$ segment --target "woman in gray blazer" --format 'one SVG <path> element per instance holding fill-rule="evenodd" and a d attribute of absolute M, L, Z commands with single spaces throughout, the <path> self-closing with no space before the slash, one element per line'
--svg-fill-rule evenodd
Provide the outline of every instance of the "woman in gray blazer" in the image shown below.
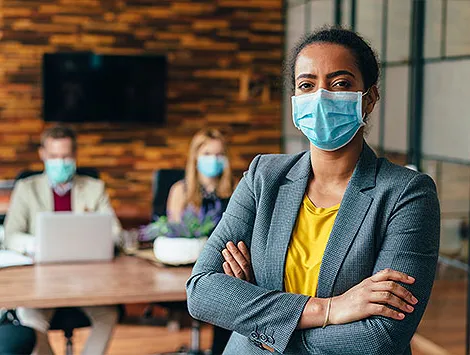
<path fill-rule="evenodd" d="M 432 288 L 438 255 L 440 226 L 439 206 L 435 186 L 430 177 L 396 165 L 375 155 L 365 142 L 363 136 L 367 120 L 379 98 L 377 83 L 379 75 L 378 62 L 373 51 L 363 39 L 353 32 L 340 29 L 323 29 L 302 39 L 293 50 L 289 67 L 294 91 L 292 99 L 294 123 L 310 141 L 310 151 L 292 155 L 262 155 L 255 158 L 234 193 L 223 217 L 199 258 L 187 283 L 188 305 L 192 317 L 235 331 L 223 354 L 264 354 L 269 351 L 279 354 L 373 354 L 388 355 L 411 354 L 410 341 L 424 312 Z M 286 258 L 298 233 L 293 233 L 305 198 L 319 209 L 339 205 L 324 251 L 321 255 L 318 285 L 312 294 L 286 292 Z M 309 273 L 300 262 L 297 266 L 299 273 Z"/>

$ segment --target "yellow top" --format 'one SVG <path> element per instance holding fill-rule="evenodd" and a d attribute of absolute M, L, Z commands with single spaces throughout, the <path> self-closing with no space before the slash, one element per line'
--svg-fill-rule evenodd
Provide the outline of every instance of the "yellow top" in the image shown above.
<path fill-rule="evenodd" d="M 340 205 L 340 204 L 327 208 L 318 208 L 311 202 L 306 194 L 301 205 L 286 257 L 284 282 L 286 292 L 306 295 L 314 297 L 316 293 L 321 263 Z"/>

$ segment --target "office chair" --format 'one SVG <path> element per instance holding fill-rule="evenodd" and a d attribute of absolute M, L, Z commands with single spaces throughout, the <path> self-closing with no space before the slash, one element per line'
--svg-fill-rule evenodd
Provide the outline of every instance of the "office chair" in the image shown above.
<path fill-rule="evenodd" d="M 66 339 L 66 355 L 73 355 L 73 344 L 72 339 L 74 330 L 80 328 L 90 327 L 91 325 L 90 319 L 88 317 L 80 308 L 72 307 L 66 307 L 57 309 L 51 321 L 49 330 L 62 330 Z"/>
<path fill-rule="evenodd" d="M 66 339 L 66 355 L 73 355 L 73 345 L 72 340 L 74 329 L 82 328 L 91 326 L 90 320 L 84 312 L 78 308 L 74 307 L 68 307 L 64 308 L 58 308 L 51 320 L 50 330 L 62 330 Z M 85 175 L 94 178 L 99 178 L 99 171 L 95 168 L 84 167 L 82 168 L 77 168 L 77 175 Z M 16 175 L 15 182 L 19 180 L 43 173 L 42 171 L 25 170 Z"/>
<path fill-rule="evenodd" d="M 166 216 L 167 214 L 166 208 L 169 192 L 173 184 L 183 179 L 185 175 L 185 171 L 182 169 L 163 169 L 154 171 L 152 187 L 153 196 L 152 203 L 152 219 L 154 220 L 161 216 Z M 196 355 L 203 354 L 200 350 L 200 322 L 196 320 L 193 320 L 191 330 L 191 342 L 190 349 L 186 351 L 177 353 L 179 354 Z M 187 304 L 185 300 L 184 302 L 163 302 L 158 304 L 170 310 L 179 311 L 183 310 L 187 312 Z M 153 303 L 146 308 L 144 312 L 144 318 L 150 318 L 152 314 Z"/>
<path fill-rule="evenodd" d="M 49 330 L 62 330 L 66 339 L 66 355 L 73 355 L 73 344 L 72 339 L 74 330 L 80 328 L 85 328 L 91 326 L 91 322 L 87 315 L 79 308 L 75 307 L 65 307 L 63 308 L 58 308 L 52 318 L 50 324 Z M 118 323 L 121 321 L 125 314 L 125 310 L 123 305 L 118 305 Z"/>
<path fill-rule="evenodd" d="M 183 169 L 162 169 L 154 171 L 152 186 L 153 197 L 152 204 L 152 219 L 157 218 L 161 216 L 166 216 L 166 208 L 169 192 L 172 185 L 178 181 L 184 179 L 185 173 Z"/>
<path fill-rule="evenodd" d="M 183 179 L 186 172 L 182 169 L 162 169 L 160 170 L 156 170 L 153 175 L 152 188 L 153 195 L 152 204 L 152 220 L 155 220 L 162 216 L 166 216 L 167 214 L 166 206 L 170 190 L 173 184 Z M 159 304 L 170 309 L 180 309 L 186 306 L 186 302 L 168 302 Z M 144 312 L 144 317 L 147 318 L 151 317 L 152 311 L 152 304 Z"/>

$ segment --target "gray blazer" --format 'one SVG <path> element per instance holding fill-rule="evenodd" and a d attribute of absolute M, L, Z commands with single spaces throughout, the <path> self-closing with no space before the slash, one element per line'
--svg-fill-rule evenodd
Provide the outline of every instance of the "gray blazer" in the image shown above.
<path fill-rule="evenodd" d="M 286 254 L 291 235 L 311 171 L 310 153 L 305 152 L 294 155 L 263 155 L 255 158 L 232 196 L 225 214 L 206 245 L 187 283 L 188 307 L 193 317 L 234 331 L 224 353 L 229 355 L 270 353 L 260 348 L 261 342 L 273 348 L 276 354 L 329 354 L 388 355 L 411 354 L 410 341 L 424 312 L 432 288 L 438 256 L 440 225 L 439 205 L 434 183 L 429 176 L 395 165 L 385 159 L 379 159 L 365 143 L 364 148 L 345 193 L 322 261 L 316 297 L 325 298 L 341 294 L 382 269 L 391 268 L 408 274 L 416 278 L 415 284 L 407 287 L 419 301 L 413 313 L 398 321 L 383 317 L 373 317 L 347 324 L 300 330 L 295 329 L 309 296 L 285 293 L 283 280 Z M 222 267 L 223 259 L 221 252 L 228 241 L 243 241 L 250 247 L 256 285 L 225 275 Z"/>

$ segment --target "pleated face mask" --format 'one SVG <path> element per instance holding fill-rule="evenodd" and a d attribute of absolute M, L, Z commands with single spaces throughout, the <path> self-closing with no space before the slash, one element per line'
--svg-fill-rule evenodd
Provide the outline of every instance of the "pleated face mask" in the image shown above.
<path fill-rule="evenodd" d="M 199 172 L 207 177 L 213 178 L 214 177 L 220 176 L 223 172 L 226 165 L 226 156 L 208 155 L 200 155 L 197 160 L 197 168 Z"/>
<path fill-rule="evenodd" d="M 323 89 L 319 89 L 314 93 L 296 96 L 292 97 L 293 123 L 309 140 L 313 145 L 322 150 L 329 151 L 335 151 L 345 146 L 352 140 L 359 130 L 365 123 L 362 114 L 362 97 L 368 93 L 356 92 L 331 92 Z"/>

